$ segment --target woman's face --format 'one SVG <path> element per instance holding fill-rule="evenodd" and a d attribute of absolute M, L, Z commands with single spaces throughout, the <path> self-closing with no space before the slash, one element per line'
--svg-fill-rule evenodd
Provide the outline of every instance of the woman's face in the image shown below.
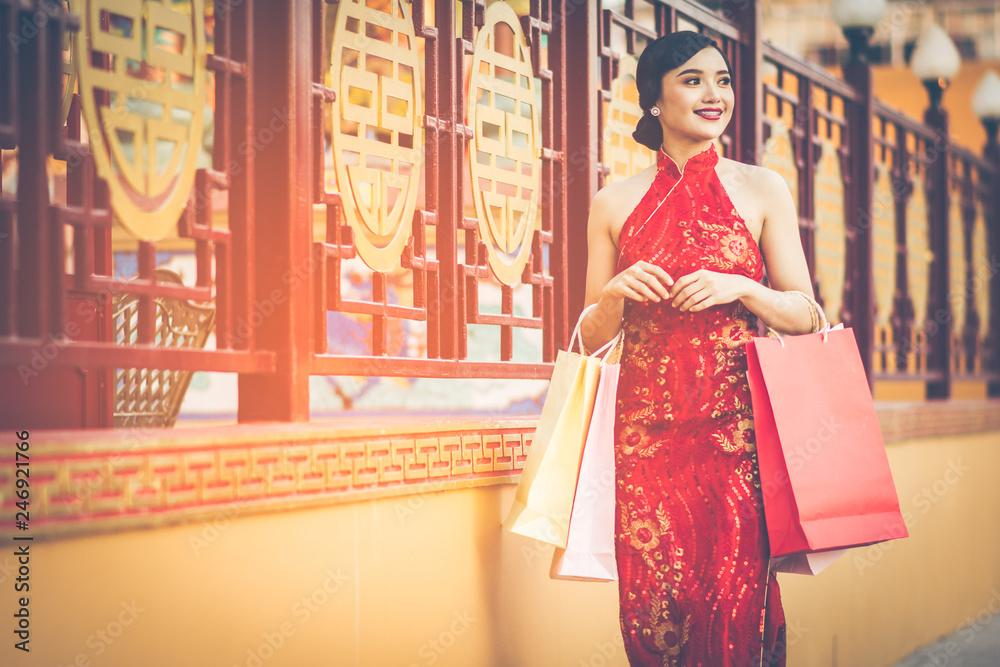
<path fill-rule="evenodd" d="M 713 47 L 706 47 L 681 66 L 665 73 L 661 85 L 661 96 L 657 104 L 660 109 L 660 120 L 665 136 L 669 134 L 686 136 L 699 141 L 712 140 L 721 135 L 731 119 L 734 102 L 734 95 L 731 78 L 725 61 L 719 51 Z"/>

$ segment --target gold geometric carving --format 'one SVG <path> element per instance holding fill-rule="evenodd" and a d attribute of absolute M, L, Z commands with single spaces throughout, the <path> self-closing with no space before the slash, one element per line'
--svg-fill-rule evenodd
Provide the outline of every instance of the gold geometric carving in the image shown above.
<path fill-rule="evenodd" d="M 990 265 L 988 254 L 988 243 L 985 218 L 981 202 L 977 207 L 973 230 L 972 249 L 972 280 L 974 299 L 979 320 L 978 336 L 984 341 L 989 330 L 990 306 L 990 285 L 993 272 Z"/>
<path fill-rule="evenodd" d="M 32 434 L 32 534 L 47 537 L 167 524 L 217 514 L 221 509 L 239 507 L 246 512 L 300 508 L 447 489 L 515 482 L 527 456 L 536 422 L 525 420 L 523 424 L 459 423 L 435 427 L 313 428 L 292 432 L 285 428 L 243 426 L 233 429 L 186 429 L 184 433 L 145 427 L 118 428 L 98 438 L 80 432 L 51 435 L 40 431 Z M 13 469 L 0 469 L 0 498 L 13 498 Z"/>
<path fill-rule="evenodd" d="M 473 137 L 469 144 L 469 159 L 473 192 L 481 237 L 487 248 L 490 267 L 499 281 L 511 285 L 518 284 L 530 250 L 534 232 L 538 224 L 538 205 L 540 190 L 540 118 L 530 54 L 525 42 L 518 17 L 508 5 L 498 2 L 486 8 L 484 23 L 476 38 L 469 86 L 468 124 L 473 128 Z"/>
<path fill-rule="evenodd" d="M 927 202 L 923 183 L 919 178 L 914 178 L 912 182 L 913 188 L 907 204 L 906 221 L 907 290 L 912 302 L 915 328 L 922 329 L 927 318 L 929 290 L 929 267 L 933 257 L 929 243 Z"/>
<path fill-rule="evenodd" d="M 422 65 L 419 58 L 415 33 L 407 2 L 401 0 L 373 3 L 367 0 L 344 0 L 337 5 L 332 47 L 330 76 L 337 90 L 337 100 L 331 105 L 332 145 L 338 189 L 344 198 L 344 212 L 355 233 L 354 238 L 360 258 L 374 271 L 388 271 L 397 264 L 410 232 L 423 162 L 422 100 L 419 76 Z"/>
<path fill-rule="evenodd" d="M 605 180 L 605 184 L 615 183 L 636 174 L 654 162 L 654 152 L 632 139 L 632 133 L 643 114 L 638 102 L 638 93 L 635 79 L 637 60 L 631 55 L 620 58 L 618 76 L 611 82 L 610 101 L 605 102 L 605 126 L 603 136 L 603 150 L 604 160 L 610 171 Z"/>
<path fill-rule="evenodd" d="M 872 235 L 873 239 L 873 273 L 875 298 L 876 324 L 883 327 L 888 326 L 892 314 L 895 291 L 897 255 L 894 199 L 890 179 L 889 170 L 884 164 L 878 163 L 875 167 L 875 177 L 873 197 Z"/>
<path fill-rule="evenodd" d="M 62 120 L 67 118 L 70 106 L 77 82 L 78 74 L 74 53 L 75 49 L 75 43 L 78 39 L 75 31 L 67 29 L 64 33 L 63 54 L 63 79 Z M 75 13 L 76 8 L 74 7 L 76 0 L 63 0 L 64 7 L 67 13 Z"/>
<path fill-rule="evenodd" d="M 831 323 L 840 322 L 845 278 L 846 244 L 846 232 L 844 220 L 844 186 L 836 145 L 824 139 L 821 143 L 821 155 L 815 178 L 815 271 L 820 293 L 823 299 L 825 313 Z"/>
<path fill-rule="evenodd" d="M 190 194 L 202 139 L 204 110 L 206 102 L 206 55 L 203 0 L 175 3 L 170 0 L 134 2 L 126 0 L 81 0 L 81 30 L 75 41 L 75 60 L 79 73 L 79 87 L 87 129 L 98 173 L 108 184 L 115 215 L 132 235 L 141 240 L 156 241 L 166 236 L 174 228 Z M 92 53 L 110 60 L 108 67 L 94 66 Z"/>
<path fill-rule="evenodd" d="M 948 302 L 951 308 L 952 320 L 952 332 L 959 337 L 964 328 L 966 316 L 966 263 L 964 223 L 961 202 L 961 192 L 953 191 L 950 196 L 948 223 L 949 272 L 948 281 Z"/>
<path fill-rule="evenodd" d="M 771 120 L 771 135 L 765 144 L 761 162 L 762 166 L 775 171 L 783 177 L 791 193 L 797 210 L 799 205 L 798 169 L 796 165 L 788 127 L 786 123 L 780 119 Z"/>

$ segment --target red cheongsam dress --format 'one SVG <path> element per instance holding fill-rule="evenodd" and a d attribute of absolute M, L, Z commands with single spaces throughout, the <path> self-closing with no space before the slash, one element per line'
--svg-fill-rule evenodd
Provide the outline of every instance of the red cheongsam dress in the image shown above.
<path fill-rule="evenodd" d="M 750 395 L 746 377 L 745 343 L 757 331 L 756 317 L 739 301 L 694 312 L 682 312 L 667 301 L 642 303 L 625 299 L 624 338 L 615 427 L 616 475 L 616 551 L 619 577 L 620 621 L 628 659 L 633 667 L 717 667 L 784 666 L 784 619 L 777 579 L 768 569 L 769 555 L 755 447 Z M 643 260 L 660 266 L 675 279 L 701 268 L 761 279 L 763 271 L 760 250 L 716 175 L 718 154 L 712 146 L 687 160 L 683 172 L 661 149 L 653 184 L 622 227 L 617 271 Z"/>

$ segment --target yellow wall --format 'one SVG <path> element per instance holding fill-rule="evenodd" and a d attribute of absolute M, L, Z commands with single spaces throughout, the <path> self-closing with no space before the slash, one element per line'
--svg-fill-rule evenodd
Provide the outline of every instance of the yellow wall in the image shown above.
<path fill-rule="evenodd" d="M 0 650 L 3 665 L 188 666 L 475 666 L 486 665 L 535 666 L 626 665 L 617 624 L 616 586 L 549 580 L 550 549 L 501 531 L 499 524 L 513 497 L 513 485 L 504 485 L 391 498 L 296 512 L 253 514 L 238 505 L 209 522 L 31 544 L 31 654 L 23 655 L 9 647 L 17 562 L 8 547 L 0 558 L 0 607 L 6 644 Z M 880 667 L 949 632 L 981 611 L 1000 607 L 1000 432 L 890 443 L 889 457 L 912 537 L 848 553 L 817 578 L 779 574 L 789 630 L 789 666 Z"/>

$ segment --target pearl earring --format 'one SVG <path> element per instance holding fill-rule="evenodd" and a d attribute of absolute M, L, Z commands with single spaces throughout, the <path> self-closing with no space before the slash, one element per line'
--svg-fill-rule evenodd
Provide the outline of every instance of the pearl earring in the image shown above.
<path fill-rule="evenodd" d="M 660 115 L 660 108 L 653 106 L 650 111 L 651 115 L 655 117 Z"/>

